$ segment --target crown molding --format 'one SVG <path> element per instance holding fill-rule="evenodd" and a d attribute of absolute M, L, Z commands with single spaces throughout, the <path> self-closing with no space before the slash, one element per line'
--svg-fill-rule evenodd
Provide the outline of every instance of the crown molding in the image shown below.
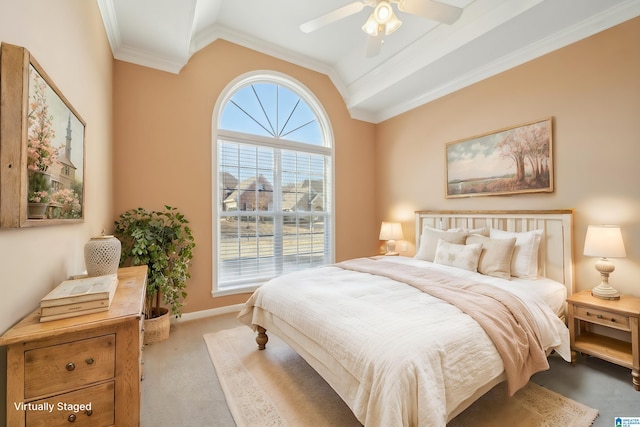
<path fill-rule="evenodd" d="M 189 57 L 183 61 L 175 60 L 175 58 L 166 58 L 161 56 L 127 46 L 121 45 L 118 50 L 114 55 L 115 59 L 154 69 L 175 74 L 178 74 L 188 61 Z"/>
<path fill-rule="evenodd" d="M 115 57 L 121 43 L 119 26 L 117 21 L 115 9 L 112 0 L 97 0 L 98 5 L 103 21 L 108 40 L 114 57 Z"/>

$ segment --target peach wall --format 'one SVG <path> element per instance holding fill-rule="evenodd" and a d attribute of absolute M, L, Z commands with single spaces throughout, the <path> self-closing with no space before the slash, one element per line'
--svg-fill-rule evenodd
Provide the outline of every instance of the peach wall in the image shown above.
<path fill-rule="evenodd" d="M 575 208 L 574 242 L 577 290 L 590 289 L 600 281 L 594 267 L 595 259 L 582 257 L 587 224 L 621 224 L 628 258 L 615 260 L 616 270 L 611 277 L 611 284 L 622 292 L 640 296 L 640 192 L 640 119 L 640 17 L 454 93 L 378 125 L 376 140 L 377 220 L 402 220 L 406 238 L 410 243 L 414 238 L 413 211 L 417 209 L 536 209 Z M 444 147 L 448 142 L 543 118 L 554 116 L 555 193 L 449 199 L 444 198 L 445 184 Z"/>
<path fill-rule="evenodd" d="M 371 254 L 377 244 L 374 208 L 375 204 L 374 173 L 374 125 L 351 119 L 341 97 L 327 76 L 224 41 L 218 40 L 194 55 L 178 76 L 118 61 L 114 68 L 114 123 L 115 143 L 114 218 L 130 208 L 160 209 L 166 204 L 176 207 L 190 220 L 196 242 L 191 271 L 192 276 L 187 285 L 188 296 L 183 311 L 187 313 L 244 302 L 248 294 L 213 298 L 211 292 L 215 268 L 212 264 L 212 203 L 211 172 L 212 116 L 215 103 L 224 87 L 239 75 L 256 70 L 273 70 L 287 74 L 302 83 L 316 95 L 330 118 L 335 138 L 336 220 L 336 260 Z"/>
<path fill-rule="evenodd" d="M 48 0 L 32 0 L 26 1 L 0 0 L 0 41 L 26 47 L 86 122 L 85 222 L 81 224 L 0 230 L 0 334 L 37 307 L 40 299 L 62 280 L 73 274 L 84 272 L 83 245 L 93 236 L 98 234 L 112 223 L 112 154 L 111 150 L 112 118 L 112 56 L 96 2 L 78 0 L 52 2 Z M 5 422 L 5 368 L 0 370 L 0 426 Z M 0 350 L 0 366 L 5 367 L 4 350 L 4 346 Z"/>

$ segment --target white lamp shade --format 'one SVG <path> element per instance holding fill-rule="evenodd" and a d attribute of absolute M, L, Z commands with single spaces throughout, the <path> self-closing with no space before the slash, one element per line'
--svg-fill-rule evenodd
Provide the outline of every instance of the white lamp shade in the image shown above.
<path fill-rule="evenodd" d="M 375 19 L 378 23 L 382 25 L 386 24 L 389 19 L 394 15 L 393 10 L 391 5 L 387 1 L 383 0 L 379 1 L 374 10 L 373 15 Z"/>
<path fill-rule="evenodd" d="M 396 240 L 403 239 L 403 233 L 401 224 L 396 222 L 382 222 L 380 231 L 379 240 Z"/>
<path fill-rule="evenodd" d="M 396 16 L 392 11 L 392 15 L 391 17 L 388 21 L 385 26 L 385 35 L 389 35 L 398 29 L 402 24 L 402 23 Z"/>
<path fill-rule="evenodd" d="M 607 258 L 626 257 L 626 253 L 621 233 L 620 226 L 605 225 L 599 226 L 589 224 L 585 238 L 584 255 L 587 256 L 602 257 Z"/>
<path fill-rule="evenodd" d="M 379 28 L 380 24 L 376 21 L 374 16 L 373 13 L 372 13 L 364 25 L 363 24 L 362 30 L 369 35 L 374 37 L 378 35 L 379 33 Z"/>

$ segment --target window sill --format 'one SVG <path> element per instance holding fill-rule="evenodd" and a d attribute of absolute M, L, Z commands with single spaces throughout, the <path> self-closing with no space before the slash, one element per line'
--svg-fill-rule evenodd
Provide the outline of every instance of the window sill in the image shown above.
<path fill-rule="evenodd" d="M 247 293 L 252 293 L 263 283 L 250 283 L 246 284 L 231 286 L 226 286 L 223 288 L 219 288 L 213 289 L 211 293 L 213 297 L 217 297 L 231 295 Z"/>

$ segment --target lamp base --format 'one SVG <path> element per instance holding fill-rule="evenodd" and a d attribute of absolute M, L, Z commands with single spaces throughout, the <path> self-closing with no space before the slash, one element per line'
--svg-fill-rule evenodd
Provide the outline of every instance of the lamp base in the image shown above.
<path fill-rule="evenodd" d="M 609 284 L 609 274 L 615 270 L 615 266 L 606 258 L 602 258 L 596 263 L 595 268 L 601 273 L 601 283 L 592 289 L 591 293 L 594 297 L 607 300 L 620 300 L 620 294 L 613 288 Z"/>
<path fill-rule="evenodd" d="M 387 243 L 386 248 L 387 246 L 387 251 L 385 254 L 385 256 L 398 256 L 399 254 L 400 253 L 396 252 L 396 244 L 395 240 L 388 240 Z"/>
<path fill-rule="evenodd" d="M 620 300 L 620 294 L 616 290 L 606 283 L 601 283 L 597 286 L 591 290 L 591 295 L 594 297 L 606 300 Z"/>

